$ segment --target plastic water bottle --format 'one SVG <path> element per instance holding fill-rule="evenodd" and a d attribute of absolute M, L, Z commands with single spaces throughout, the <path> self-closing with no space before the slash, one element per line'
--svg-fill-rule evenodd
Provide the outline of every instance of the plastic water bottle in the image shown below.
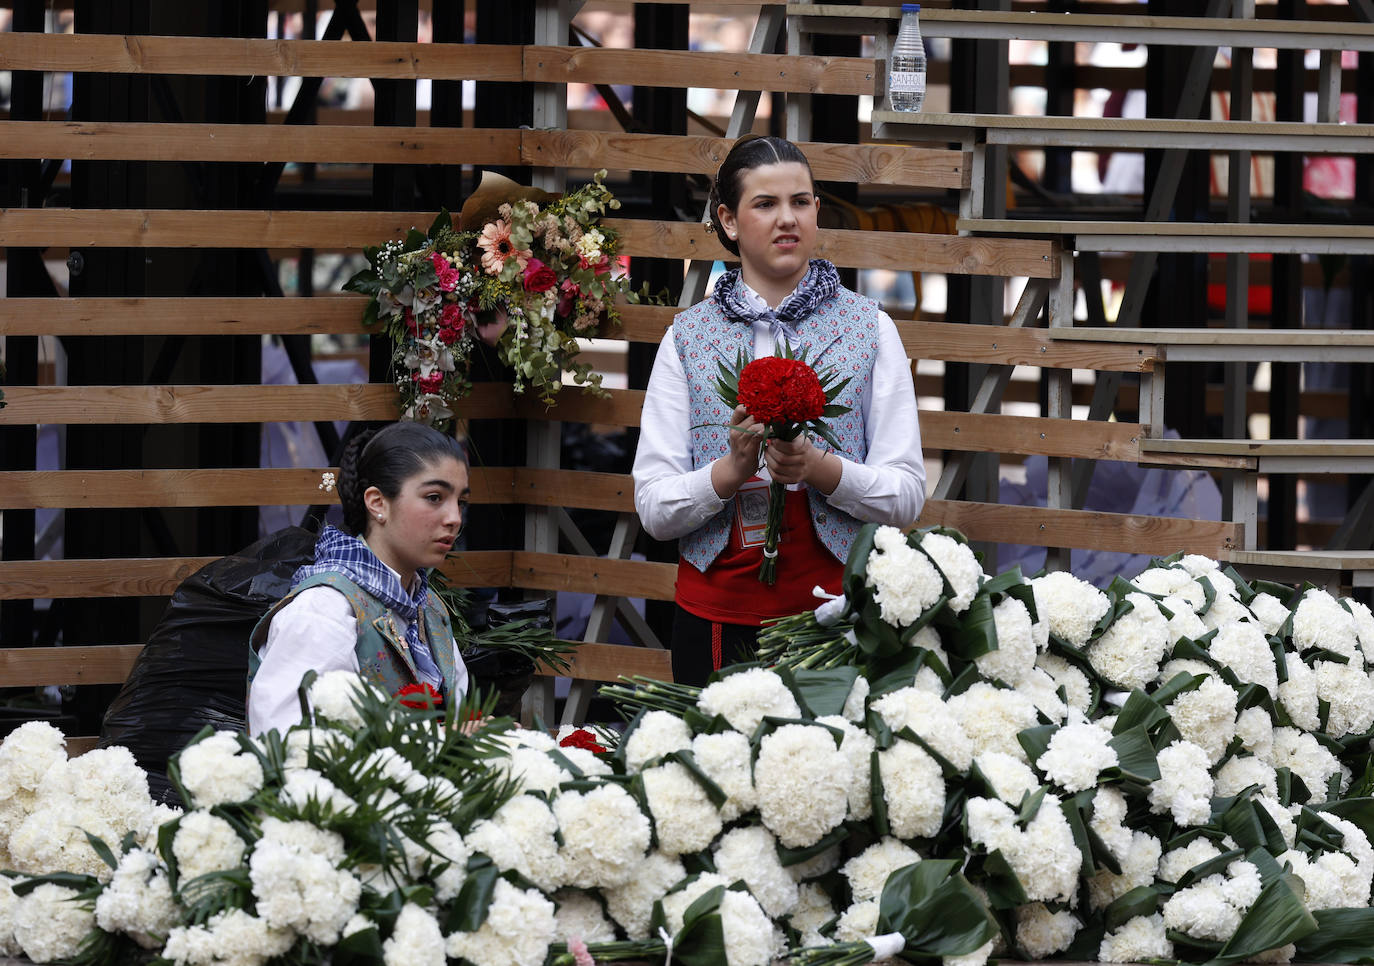
<path fill-rule="evenodd" d="M 891 56 L 888 90 L 889 105 L 892 110 L 904 112 L 920 112 L 924 98 L 926 86 L 926 57 L 919 25 L 920 3 L 904 3 L 898 32 Z"/>

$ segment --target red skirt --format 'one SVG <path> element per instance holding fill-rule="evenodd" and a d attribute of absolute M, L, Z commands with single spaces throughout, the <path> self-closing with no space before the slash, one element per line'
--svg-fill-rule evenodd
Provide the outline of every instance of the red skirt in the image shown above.
<path fill-rule="evenodd" d="M 770 586 L 757 580 L 762 558 L 762 529 L 749 523 L 758 519 L 758 497 L 767 498 L 767 484 L 757 488 L 747 484 L 735 498 L 736 506 L 727 544 L 703 574 L 685 559 L 680 560 L 676 584 L 676 603 L 689 613 L 710 621 L 757 626 L 766 620 L 814 609 L 822 602 L 811 593 L 818 584 L 829 594 L 839 594 L 844 568 L 817 537 L 810 515 L 807 490 L 787 490 L 779 543 L 775 584 Z"/>

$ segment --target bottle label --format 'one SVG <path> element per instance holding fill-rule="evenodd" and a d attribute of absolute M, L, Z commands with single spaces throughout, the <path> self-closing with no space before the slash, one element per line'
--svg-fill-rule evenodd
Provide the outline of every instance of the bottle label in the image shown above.
<path fill-rule="evenodd" d="M 924 72 L 910 71 L 892 71 L 889 77 L 889 91 L 904 93 L 924 93 L 926 86 L 926 76 Z"/>

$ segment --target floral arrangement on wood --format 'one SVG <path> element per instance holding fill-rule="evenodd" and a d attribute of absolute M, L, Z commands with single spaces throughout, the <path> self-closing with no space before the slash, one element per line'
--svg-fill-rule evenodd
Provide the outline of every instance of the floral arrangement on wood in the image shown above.
<path fill-rule="evenodd" d="M 366 249 L 369 265 L 344 283 L 345 290 L 372 296 L 364 312 L 365 325 L 380 325 L 393 342 L 392 367 L 400 393 L 402 417 L 445 428 L 454 415 L 456 402 L 471 390 L 470 369 L 473 350 L 479 338 L 495 346 L 499 360 L 513 369 L 515 392 L 534 391 L 545 404 L 552 404 L 569 373 L 574 383 L 594 394 L 601 393 L 601 376 L 578 358 L 578 338 L 594 335 L 603 321 L 617 323 L 616 298 L 638 301 L 617 261 L 619 234 L 600 222 L 605 213 L 620 206 L 604 183 L 604 169 L 584 186 L 561 197 L 488 173 L 464 206 L 456 228 L 448 211 L 442 211 L 424 235 L 412 227 L 406 238 Z"/>

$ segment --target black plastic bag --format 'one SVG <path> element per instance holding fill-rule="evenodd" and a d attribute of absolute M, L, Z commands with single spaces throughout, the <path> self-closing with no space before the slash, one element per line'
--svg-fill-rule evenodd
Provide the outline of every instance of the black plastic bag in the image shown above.
<path fill-rule="evenodd" d="M 207 724 L 219 730 L 246 730 L 246 683 L 249 635 L 263 614 L 289 591 L 295 570 L 314 561 L 315 532 L 288 526 L 236 553 L 211 562 L 181 583 L 138 658 L 124 686 L 104 716 L 99 746 L 124 745 L 148 773 L 153 799 L 174 803 L 177 797 L 166 778 L 167 760 Z"/>
<path fill-rule="evenodd" d="M 469 675 L 469 692 L 497 693 L 495 715 L 517 716 L 521 699 L 535 678 L 535 665 L 529 658 L 517 651 L 481 646 L 474 646 L 462 651 L 462 656 Z M 506 602 L 479 602 L 469 620 L 473 629 L 492 628 L 520 620 L 529 620 L 533 626 L 549 630 L 553 628 L 552 598 Z"/>

